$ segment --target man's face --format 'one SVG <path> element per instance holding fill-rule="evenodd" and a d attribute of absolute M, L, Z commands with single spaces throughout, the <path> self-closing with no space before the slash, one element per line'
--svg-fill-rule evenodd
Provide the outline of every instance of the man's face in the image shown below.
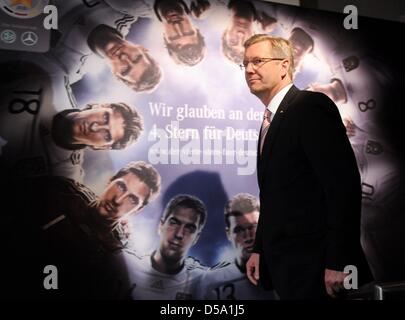
<path fill-rule="evenodd" d="M 176 47 L 180 48 L 186 45 L 198 43 L 198 36 L 197 29 L 193 25 L 188 17 L 185 15 L 173 10 L 174 11 L 170 11 L 165 15 L 163 24 L 164 28 L 164 36 L 167 42 Z"/>
<path fill-rule="evenodd" d="M 105 51 L 107 60 L 112 72 L 118 79 L 131 85 L 139 83 L 143 75 L 152 65 L 151 61 L 148 56 L 146 48 L 136 45 L 124 40 L 110 42 L 106 47 Z"/>
<path fill-rule="evenodd" d="M 92 108 L 69 114 L 68 116 L 72 122 L 73 134 L 73 141 L 80 144 L 84 144 L 92 147 L 95 149 L 107 149 L 111 147 L 111 145 L 123 138 L 125 131 L 125 123 L 121 112 L 114 110 L 107 104 L 96 104 Z"/>
<path fill-rule="evenodd" d="M 298 36 L 293 33 L 290 37 L 289 40 L 291 43 L 293 47 L 293 54 L 294 60 L 296 67 L 296 69 L 299 68 L 303 60 L 307 54 L 311 51 L 312 47 Z"/>
<path fill-rule="evenodd" d="M 230 227 L 227 231 L 228 239 L 232 244 L 236 252 L 236 256 L 238 260 L 244 263 L 248 260 L 251 254 L 253 249 L 256 231 L 259 215 L 259 211 L 252 211 L 254 212 L 247 213 L 240 216 L 229 216 Z"/>
<path fill-rule="evenodd" d="M 251 92 L 256 95 L 260 95 L 263 93 L 270 92 L 274 90 L 281 80 L 283 75 L 287 74 L 287 70 L 281 66 L 280 61 L 276 60 L 268 61 L 267 60 L 255 67 L 250 62 L 245 69 L 245 78 L 248 86 Z M 262 41 L 253 44 L 246 49 L 244 57 L 244 63 L 253 60 L 263 58 L 282 58 L 280 57 L 273 57 L 270 43 L 266 41 Z"/>
<path fill-rule="evenodd" d="M 162 224 L 161 220 L 159 228 L 160 240 L 160 252 L 163 257 L 174 262 L 179 261 L 184 258 L 189 250 L 196 242 L 199 236 L 199 231 L 200 215 L 193 209 L 179 207 L 172 212 Z"/>
<path fill-rule="evenodd" d="M 127 173 L 127 174 L 110 182 L 104 191 L 104 192 L 100 198 L 99 211 L 101 215 L 109 220 L 117 220 L 135 212 L 139 211 L 148 195 L 150 194 L 150 189 L 144 182 L 140 180 L 138 176 L 132 173 Z"/>
<path fill-rule="evenodd" d="M 225 39 L 229 47 L 231 47 L 236 51 L 240 52 L 242 54 L 244 50 L 244 46 L 243 45 L 245 41 L 253 35 L 253 28 L 252 21 L 239 17 L 233 17 L 231 26 L 226 31 Z"/>

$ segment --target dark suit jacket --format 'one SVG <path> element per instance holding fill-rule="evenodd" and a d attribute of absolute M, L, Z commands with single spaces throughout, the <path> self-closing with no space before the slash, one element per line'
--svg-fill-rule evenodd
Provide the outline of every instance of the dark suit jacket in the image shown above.
<path fill-rule="evenodd" d="M 336 106 L 325 94 L 302 91 L 293 86 L 286 95 L 273 118 L 264 143 L 262 155 L 258 154 L 257 169 L 261 207 L 254 251 L 260 254 L 260 280 L 265 288 L 272 284 L 282 299 L 321 298 L 325 296 L 324 274 L 325 268 L 342 271 L 346 265 L 355 265 L 358 269 L 360 278 L 367 275 L 366 281 L 370 280 L 368 267 L 360 244 L 361 183 L 356 161 L 343 124 Z"/>

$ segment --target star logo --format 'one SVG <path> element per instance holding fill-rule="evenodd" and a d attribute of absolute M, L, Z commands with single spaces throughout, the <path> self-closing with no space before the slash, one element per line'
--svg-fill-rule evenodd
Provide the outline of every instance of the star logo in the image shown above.
<path fill-rule="evenodd" d="M 25 31 L 21 36 L 21 40 L 24 45 L 28 46 L 32 46 L 36 44 L 38 40 L 38 38 L 37 34 L 31 31 Z"/>

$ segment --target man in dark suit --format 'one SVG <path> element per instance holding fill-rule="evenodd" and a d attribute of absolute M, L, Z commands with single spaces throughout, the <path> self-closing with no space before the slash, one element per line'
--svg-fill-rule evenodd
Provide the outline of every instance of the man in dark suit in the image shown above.
<path fill-rule="evenodd" d="M 247 264 L 247 275 L 255 285 L 260 280 L 264 287 L 274 287 L 281 299 L 323 299 L 329 296 L 336 297 L 349 286 L 344 280 L 349 273 L 344 272 L 346 266 L 356 266 L 359 282 L 369 280 L 368 266 L 361 248 L 360 238 L 361 185 L 355 157 L 336 106 L 325 94 L 301 91 L 291 83 L 294 67 L 292 46 L 287 40 L 263 35 L 255 35 L 246 41 L 243 65 L 246 80 L 251 92 L 259 98 L 265 106 L 264 118 L 259 138 L 257 169 L 261 208 L 254 250 Z"/>

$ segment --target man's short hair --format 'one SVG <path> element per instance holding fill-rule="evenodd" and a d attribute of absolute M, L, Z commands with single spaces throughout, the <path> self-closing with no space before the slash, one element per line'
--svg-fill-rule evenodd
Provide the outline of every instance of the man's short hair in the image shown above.
<path fill-rule="evenodd" d="M 161 23 L 163 21 L 162 16 L 161 14 L 165 14 L 165 12 L 169 10 L 167 9 L 170 7 L 175 10 L 181 14 L 185 13 L 185 14 L 189 15 L 190 11 L 186 3 L 182 0 L 155 0 L 153 8 L 156 16 Z M 163 9 L 163 12 L 160 11 Z"/>
<path fill-rule="evenodd" d="M 293 48 L 291 42 L 286 39 L 279 37 L 273 37 L 266 34 L 256 34 L 251 37 L 245 41 L 244 46 L 245 50 L 255 43 L 264 42 L 268 42 L 271 46 L 272 50 L 273 58 L 284 58 L 289 60 L 290 62 L 289 66 L 288 73 L 291 79 L 293 79 L 294 65 Z"/>
<path fill-rule="evenodd" d="M 201 200 L 194 196 L 182 194 L 183 195 L 178 195 L 172 198 L 166 206 L 161 219 L 163 224 L 166 221 L 170 214 L 174 212 L 178 208 L 188 208 L 192 209 L 200 216 L 198 229 L 199 228 L 201 231 L 204 226 L 206 221 L 207 212 L 206 208 L 204 204 Z"/>
<path fill-rule="evenodd" d="M 204 37 L 200 33 L 199 29 L 195 29 L 197 30 L 197 36 L 198 42 L 194 44 L 188 44 L 181 47 L 170 43 L 164 38 L 165 44 L 171 57 L 176 63 L 180 65 L 193 66 L 197 64 L 204 58 L 206 49 Z"/>
<path fill-rule="evenodd" d="M 230 10 L 234 10 L 237 16 L 247 19 L 252 19 L 253 21 L 258 19 L 258 14 L 256 9 L 253 3 L 249 1 L 243 0 L 230 0 L 228 3 L 227 8 Z"/>
<path fill-rule="evenodd" d="M 161 177 L 157 170 L 150 164 L 143 161 L 135 161 L 131 162 L 124 167 L 119 170 L 115 175 L 111 177 L 110 182 L 115 180 L 130 173 L 134 174 L 143 182 L 149 187 L 150 191 L 148 195 L 145 199 L 143 203 L 141 208 L 148 204 L 152 200 L 160 193 L 161 185 Z"/>
<path fill-rule="evenodd" d="M 119 140 L 114 142 L 111 146 L 112 149 L 117 150 L 126 148 L 130 144 L 136 141 L 139 137 L 143 130 L 143 120 L 141 116 L 136 109 L 130 107 L 125 103 L 121 102 L 119 103 L 109 103 L 108 106 L 116 112 L 119 112 L 124 120 L 124 133 L 123 137 Z M 82 110 L 85 110 L 91 109 L 98 104 L 90 103 Z"/>
<path fill-rule="evenodd" d="M 229 229 L 230 227 L 230 216 L 241 216 L 247 213 L 250 213 L 256 211 L 260 212 L 260 204 L 258 199 L 252 195 L 248 193 L 239 193 L 232 198 L 226 203 L 225 208 L 225 220 L 226 228 Z"/>

